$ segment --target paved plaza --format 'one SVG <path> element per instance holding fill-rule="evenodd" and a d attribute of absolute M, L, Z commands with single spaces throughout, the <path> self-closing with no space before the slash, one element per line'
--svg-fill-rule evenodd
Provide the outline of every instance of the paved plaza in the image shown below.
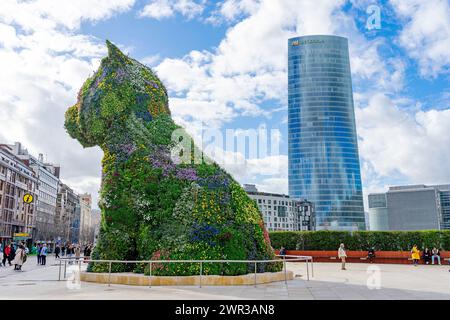
<path fill-rule="evenodd" d="M 282 282 L 255 286 L 211 287 L 144 287 L 117 285 L 108 286 L 103 284 L 81 283 L 81 289 L 69 289 L 66 281 L 58 281 L 59 269 L 58 264 L 53 257 L 49 257 L 47 266 L 37 266 L 35 257 L 30 257 L 24 267 L 24 271 L 18 273 L 9 267 L 0 267 L 0 299 L 181 299 L 284 299 L 312 300 L 317 299 L 361 299 L 365 300 L 380 299 L 450 299 L 450 274 L 448 266 L 430 266 L 392 265 L 348 264 L 346 271 L 340 270 L 340 263 L 314 263 L 314 278 L 306 282 L 306 269 L 304 263 L 288 263 L 288 270 L 293 270 L 297 277 L 286 284 Z M 372 268 L 379 272 L 373 273 Z M 367 286 L 368 281 L 372 289 Z"/>

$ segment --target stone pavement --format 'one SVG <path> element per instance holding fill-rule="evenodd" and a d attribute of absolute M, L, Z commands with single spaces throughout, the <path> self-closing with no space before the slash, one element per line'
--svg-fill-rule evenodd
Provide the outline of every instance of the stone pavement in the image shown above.
<path fill-rule="evenodd" d="M 81 289 L 68 289 L 66 281 L 57 281 L 59 270 L 58 264 L 53 258 L 49 258 L 47 266 L 36 266 L 36 257 L 30 257 L 29 261 L 25 264 L 23 272 L 17 272 L 9 268 L 0 268 L 0 299 L 164 299 L 240 299 L 294 299 L 298 300 L 329 299 L 360 299 L 364 300 L 381 299 L 391 300 L 396 299 L 450 299 L 450 274 L 448 266 L 435 266 L 387 265 L 349 264 L 346 271 L 340 270 L 340 263 L 314 263 L 314 277 L 309 281 L 305 280 L 305 265 L 301 263 L 288 263 L 288 270 L 293 270 L 297 277 L 286 285 L 282 282 L 255 286 L 212 287 L 145 287 L 114 285 L 108 286 L 103 284 L 81 283 Z M 370 289 L 367 285 L 368 279 L 378 279 L 372 274 L 367 272 L 367 267 L 379 268 L 379 278 L 380 289 Z M 376 287 L 377 282 L 369 281 Z"/>

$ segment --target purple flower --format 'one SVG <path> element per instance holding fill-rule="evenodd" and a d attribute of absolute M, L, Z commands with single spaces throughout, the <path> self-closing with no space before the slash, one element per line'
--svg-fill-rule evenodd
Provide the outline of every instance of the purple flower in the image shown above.
<path fill-rule="evenodd" d="M 196 170 L 192 168 L 182 168 L 178 170 L 176 174 L 177 178 L 184 180 L 197 181 L 198 178 Z"/>

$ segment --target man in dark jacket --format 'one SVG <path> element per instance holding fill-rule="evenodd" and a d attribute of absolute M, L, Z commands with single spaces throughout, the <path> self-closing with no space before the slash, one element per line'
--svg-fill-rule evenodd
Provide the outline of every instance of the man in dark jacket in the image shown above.
<path fill-rule="evenodd" d="M 60 245 L 57 245 L 55 249 L 55 257 L 56 259 L 60 258 L 59 254 L 61 250 L 60 247 Z"/>
<path fill-rule="evenodd" d="M 427 248 L 426 247 L 423 253 L 423 257 L 425 264 L 427 264 L 428 265 L 431 261 L 431 251 Z"/>

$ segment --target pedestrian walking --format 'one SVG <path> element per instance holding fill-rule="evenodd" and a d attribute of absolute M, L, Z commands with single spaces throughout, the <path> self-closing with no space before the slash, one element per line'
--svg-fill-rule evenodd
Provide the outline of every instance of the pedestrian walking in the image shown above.
<path fill-rule="evenodd" d="M 3 247 L 1 243 L 0 244 L 0 267 L 3 266 L 4 266 L 3 261 L 4 254 L 3 249 Z"/>
<path fill-rule="evenodd" d="M 41 265 L 46 265 L 46 258 L 48 250 L 48 249 L 45 243 L 44 243 L 42 247 L 40 252 L 41 258 Z"/>
<path fill-rule="evenodd" d="M 14 245 L 12 242 L 9 247 L 10 248 L 8 258 L 8 262 L 11 267 L 12 265 L 12 261 L 14 260 L 15 256 L 16 248 L 15 250 Z"/>
<path fill-rule="evenodd" d="M 37 244 L 36 252 L 37 256 L 37 264 L 40 265 L 42 261 L 41 260 L 41 256 L 42 244 L 38 243 L 40 244 Z"/>
<path fill-rule="evenodd" d="M 64 245 L 61 247 L 61 256 L 64 257 L 65 255 L 66 249 L 66 245 L 62 244 Z"/>
<path fill-rule="evenodd" d="M 72 256 L 72 251 L 73 249 L 72 244 L 68 244 L 66 254 L 67 252 L 67 257 L 69 260 L 69 264 L 73 264 L 73 261 L 71 260 Z"/>
<path fill-rule="evenodd" d="M 432 250 L 432 264 L 433 266 L 436 258 L 438 260 L 438 264 L 441 265 L 441 263 L 440 250 L 435 247 Z"/>
<path fill-rule="evenodd" d="M 13 261 L 14 266 L 14 270 L 19 271 L 22 269 L 22 266 L 26 259 L 25 246 L 24 248 L 23 244 L 19 244 L 17 251 L 15 253 L 15 257 Z"/>
<path fill-rule="evenodd" d="M 59 255 L 61 250 L 60 245 L 57 245 L 55 249 L 55 259 L 61 258 L 60 257 Z"/>
<path fill-rule="evenodd" d="M 341 266 L 341 270 L 346 270 L 345 266 L 346 262 L 346 257 L 347 257 L 344 244 L 342 242 L 338 250 L 338 256 L 341 261 L 342 265 Z"/>
<path fill-rule="evenodd" d="M 417 266 L 419 262 L 420 258 L 420 253 L 416 245 L 415 244 L 411 250 L 411 256 L 413 263 L 414 266 Z"/>
<path fill-rule="evenodd" d="M 89 243 L 85 248 L 83 254 L 84 256 L 84 260 L 85 262 L 89 260 L 90 259 L 91 251 L 91 246 Z"/>
<path fill-rule="evenodd" d="M 3 250 L 3 256 L 2 263 L 5 267 L 6 266 L 6 262 L 7 260 L 10 264 L 9 260 L 9 256 L 11 248 L 9 247 L 11 246 L 5 246 Z"/>
<path fill-rule="evenodd" d="M 76 245 L 74 250 L 75 254 L 75 257 L 77 262 L 77 264 L 79 260 L 81 255 L 81 249 L 79 245 Z"/>

